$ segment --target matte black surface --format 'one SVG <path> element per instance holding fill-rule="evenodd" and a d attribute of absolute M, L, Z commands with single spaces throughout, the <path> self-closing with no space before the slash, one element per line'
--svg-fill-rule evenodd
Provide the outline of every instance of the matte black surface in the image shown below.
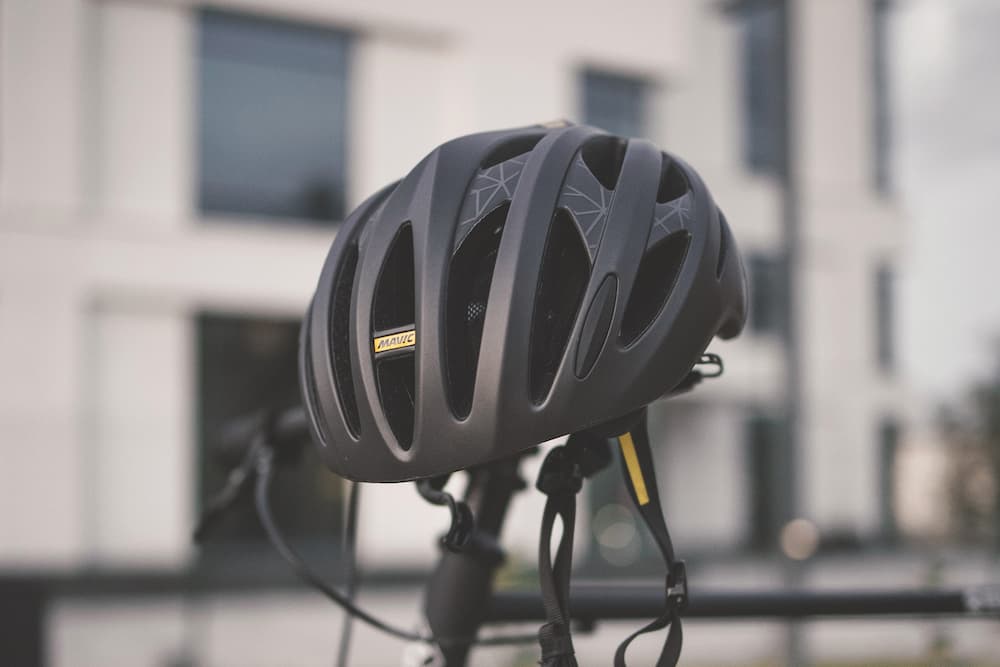
<path fill-rule="evenodd" d="M 557 127 L 536 126 L 464 136 L 438 147 L 400 181 L 369 199 L 348 216 L 329 253 L 303 330 L 300 369 L 307 411 L 326 464 L 341 476 L 363 481 L 401 481 L 446 473 L 512 455 L 545 440 L 597 425 L 649 404 L 681 382 L 713 337 L 738 335 L 746 318 L 746 283 L 740 256 L 726 229 L 708 190 L 695 171 L 676 156 L 664 154 L 647 141 L 614 137 L 594 128 L 569 124 Z M 448 295 L 460 281 L 477 282 L 477 271 L 453 271 L 456 248 L 500 205 L 508 206 L 484 304 L 474 308 L 478 355 L 451 348 L 460 338 L 450 337 Z M 412 395 L 409 374 L 380 374 L 372 360 L 373 323 L 382 321 L 379 277 L 384 267 L 399 260 L 394 241 L 406 224 L 413 233 L 412 269 L 398 270 L 396 296 L 410 294 L 403 283 L 412 279 L 412 303 L 395 302 L 393 308 L 412 309 L 417 341 L 413 349 Z M 624 308 L 634 291 L 658 284 L 655 270 L 636 287 L 641 260 L 661 239 L 681 230 L 691 236 L 679 271 L 663 271 L 663 282 L 672 283 L 662 304 L 654 298 L 648 322 L 624 344 L 621 336 Z M 560 233 L 556 255 L 571 258 L 572 275 L 546 276 L 543 267 L 551 232 L 568 219 L 575 234 Z M 335 279 L 357 244 L 358 260 L 349 305 L 334 307 Z M 577 307 L 571 290 L 539 310 L 535 296 L 548 285 L 569 283 L 582 274 Z M 532 352 L 533 331 L 559 332 L 551 338 L 554 356 Z M 464 358 L 476 368 L 463 368 L 460 382 L 450 381 L 446 358 Z M 358 410 L 357 427 L 341 393 L 344 381 L 351 382 Z M 609 274 L 618 282 L 613 304 L 597 294 Z M 541 390 L 530 391 L 543 362 Z M 337 332 L 348 317 L 346 347 Z M 596 297 L 601 305 L 591 321 L 587 314 Z M 460 400 L 448 394 L 463 390 Z"/>
<path fill-rule="evenodd" d="M 606 340 L 615 306 L 615 299 L 617 292 L 617 277 L 610 275 L 605 277 L 592 302 L 584 319 L 577 355 L 576 370 L 577 377 L 582 378 L 588 374 L 596 360 Z"/>
<path fill-rule="evenodd" d="M 468 545 L 461 552 L 453 552 L 443 548 L 436 567 L 427 582 L 424 605 L 427 622 L 434 636 L 448 638 L 476 636 L 485 619 L 493 593 L 497 569 L 504 563 L 504 553 L 499 546 L 499 537 L 513 494 L 525 486 L 518 473 L 518 456 L 470 471 L 464 499 L 476 518 L 476 529 Z M 468 643 L 448 642 L 440 647 L 447 667 L 465 665 L 470 648 Z"/>
<path fill-rule="evenodd" d="M 3 629 L 0 633 L 0 664 L 21 667 L 40 667 L 48 663 L 46 652 L 46 619 L 48 608 L 45 586 L 35 581 L 0 577 L 0 623 Z"/>

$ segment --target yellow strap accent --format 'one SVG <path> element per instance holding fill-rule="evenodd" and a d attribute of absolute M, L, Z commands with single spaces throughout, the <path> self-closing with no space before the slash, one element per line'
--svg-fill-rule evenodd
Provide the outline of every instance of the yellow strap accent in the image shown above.
<path fill-rule="evenodd" d="M 643 506 L 649 503 L 649 498 L 641 468 L 636 453 L 632 437 L 630 433 L 624 433 L 617 438 L 623 454 L 627 468 L 639 505 Z"/>

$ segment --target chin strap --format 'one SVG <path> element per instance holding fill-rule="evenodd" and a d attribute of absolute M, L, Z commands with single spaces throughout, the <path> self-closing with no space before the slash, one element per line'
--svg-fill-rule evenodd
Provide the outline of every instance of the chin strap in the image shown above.
<path fill-rule="evenodd" d="M 539 579 L 546 619 L 538 634 L 542 655 L 540 663 L 542 667 L 577 667 L 570 631 L 569 591 L 576 508 L 576 496 L 582 487 L 583 478 L 591 476 L 608 465 L 610 461 L 608 442 L 604 439 L 585 434 L 573 434 L 565 444 L 550 451 L 542 465 L 536 485 L 547 497 L 543 515 L 539 551 Z M 562 525 L 562 532 L 554 561 L 551 552 L 551 540 L 555 521 L 558 516 Z"/>
<path fill-rule="evenodd" d="M 618 436 L 617 442 L 622 464 L 622 469 L 629 494 L 638 512 L 656 541 L 666 566 L 666 603 L 663 613 L 658 617 L 626 638 L 615 652 L 614 667 L 626 667 L 625 654 L 632 641 L 638 636 L 670 626 L 656 667 L 672 667 L 678 663 L 682 642 L 680 615 L 685 609 L 688 599 L 687 581 L 684 562 L 676 559 L 659 500 L 655 472 L 647 428 L 645 410 L 633 429 Z"/>
<path fill-rule="evenodd" d="M 543 515 L 539 549 L 539 579 L 546 619 L 538 634 L 542 654 L 541 667 L 577 667 L 570 627 L 569 590 L 577 496 L 584 480 L 607 466 L 610 461 L 610 440 L 591 433 L 579 433 L 571 436 L 565 445 L 552 449 L 543 463 L 536 485 L 547 497 Z M 639 413 L 634 427 L 615 438 L 620 455 L 627 489 L 638 512 L 657 543 L 666 566 L 666 591 L 664 613 L 626 638 L 616 650 L 613 667 L 626 667 L 625 654 L 632 641 L 640 635 L 669 627 L 656 667 L 673 667 L 678 663 L 682 642 L 680 615 L 687 605 L 688 595 L 685 567 L 675 556 L 660 503 L 644 410 Z M 556 518 L 562 522 L 562 534 L 553 560 L 551 550 L 551 539 Z"/>

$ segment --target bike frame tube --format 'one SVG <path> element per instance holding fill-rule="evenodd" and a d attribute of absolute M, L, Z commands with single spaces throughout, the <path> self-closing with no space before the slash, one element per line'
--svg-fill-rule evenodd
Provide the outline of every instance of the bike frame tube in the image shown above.
<path fill-rule="evenodd" d="M 432 634 L 437 637 L 474 637 L 484 621 L 493 596 L 493 586 L 496 570 L 504 561 L 504 553 L 499 546 L 499 536 L 512 495 L 525 486 L 518 472 L 520 456 L 470 470 L 469 479 L 464 498 L 475 516 L 476 528 L 469 547 L 457 553 L 442 548 L 442 554 L 426 588 L 425 601 L 425 614 Z M 466 663 L 471 646 L 467 643 L 452 643 L 440 647 L 445 667 L 463 667 Z"/>

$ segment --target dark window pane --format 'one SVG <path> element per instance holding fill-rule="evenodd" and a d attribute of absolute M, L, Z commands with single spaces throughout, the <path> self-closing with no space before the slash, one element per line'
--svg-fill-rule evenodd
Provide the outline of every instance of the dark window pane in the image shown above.
<path fill-rule="evenodd" d="M 749 266 L 751 290 L 750 319 L 750 327 L 753 332 L 766 335 L 782 333 L 785 321 L 785 265 L 779 258 L 760 255 L 751 255 L 748 262 Z"/>
<path fill-rule="evenodd" d="M 585 567 L 588 576 L 603 577 L 633 577 L 639 574 L 650 575 L 662 568 L 662 561 L 655 543 L 637 513 L 628 493 L 621 468 L 617 441 L 611 440 L 612 458 L 610 467 L 585 481 L 585 495 L 590 513 L 591 545 Z"/>
<path fill-rule="evenodd" d="M 630 137 L 642 137 L 648 134 L 646 111 L 647 83 L 642 79 L 617 75 L 587 69 L 582 75 L 583 97 L 583 118 L 585 123 L 618 135 Z"/>
<path fill-rule="evenodd" d="M 762 414 L 750 415 L 746 425 L 748 492 L 749 524 L 748 541 L 752 548 L 771 551 L 777 547 L 777 537 L 783 523 L 788 519 L 786 515 L 791 488 L 790 471 L 788 464 L 786 426 L 784 421 Z"/>
<path fill-rule="evenodd" d="M 894 420 L 886 419 L 880 424 L 878 437 L 879 455 L 879 487 L 880 509 L 880 526 L 883 539 L 890 542 L 896 540 L 898 533 L 895 502 L 895 484 L 896 478 L 895 469 L 899 440 L 899 426 Z"/>
<path fill-rule="evenodd" d="M 213 454 L 220 430 L 231 419 L 263 410 L 279 409 L 300 403 L 297 370 L 298 321 L 211 314 L 201 314 L 196 321 L 198 348 L 198 396 L 200 452 L 199 506 L 223 486 L 227 473 Z M 307 443 L 303 451 L 302 461 L 295 465 L 278 469 L 272 494 L 275 513 L 280 525 L 291 538 L 332 542 L 338 538 L 343 481 L 324 468 L 312 446 Z M 248 496 L 233 507 L 213 529 L 206 548 L 237 544 L 264 544 L 265 539 Z"/>
<path fill-rule="evenodd" d="M 889 50 L 891 45 L 889 41 L 889 21 L 890 3 L 886 0 L 875 0 L 872 6 L 872 41 L 873 131 L 873 175 L 875 190 L 880 193 L 888 193 L 892 188 L 891 169 L 891 105 L 889 85 Z"/>
<path fill-rule="evenodd" d="M 784 111 L 783 107 L 785 75 L 784 66 L 784 2 L 762 1 L 748 4 L 740 9 L 738 16 L 741 22 L 742 38 L 741 60 L 743 91 L 743 152 L 745 164 L 753 170 L 769 173 L 780 173 L 782 165 Z"/>
<path fill-rule="evenodd" d="M 318 221 L 334 221 L 344 216 L 344 174 L 349 38 L 340 32 L 213 11 L 201 12 L 199 40 L 199 205 L 202 212 L 297 218 Z"/>
<path fill-rule="evenodd" d="M 877 360 L 879 368 L 885 372 L 891 372 L 895 367 L 894 330 L 894 276 L 890 267 L 886 265 L 881 265 L 876 269 L 875 280 L 875 309 Z"/>

